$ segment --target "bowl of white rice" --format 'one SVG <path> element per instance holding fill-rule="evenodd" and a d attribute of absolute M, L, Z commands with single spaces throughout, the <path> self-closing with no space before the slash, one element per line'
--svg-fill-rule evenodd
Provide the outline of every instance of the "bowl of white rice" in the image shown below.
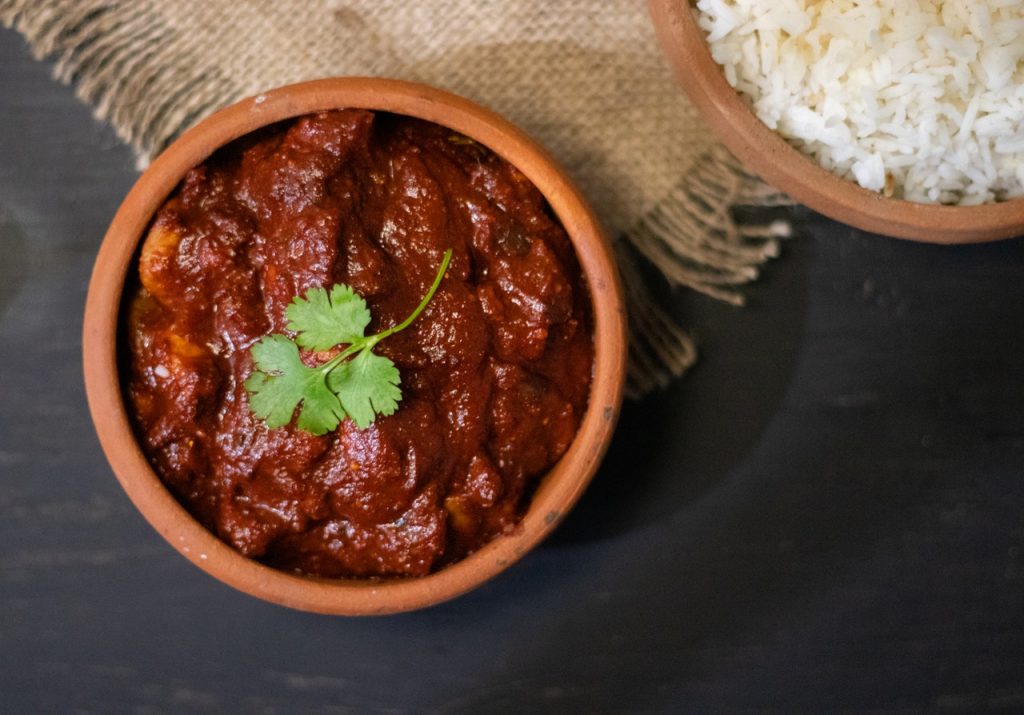
<path fill-rule="evenodd" d="M 940 243 L 984 241 L 1024 234 L 1024 0 L 648 0 L 658 36 L 682 84 L 705 120 L 746 167 L 795 199 L 826 215 L 874 233 Z"/>

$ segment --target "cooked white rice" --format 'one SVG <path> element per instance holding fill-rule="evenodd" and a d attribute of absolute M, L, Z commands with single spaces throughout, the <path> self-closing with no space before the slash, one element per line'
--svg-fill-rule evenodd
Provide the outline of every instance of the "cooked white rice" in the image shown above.
<path fill-rule="evenodd" d="M 748 98 L 760 119 L 826 168 L 865 187 L 923 203 L 976 204 L 1024 196 L 1024 0 L 700 0 L 696 3 L 698 23 L 706 31 L 713 58 L 721 65 L 729 83 Z"/>

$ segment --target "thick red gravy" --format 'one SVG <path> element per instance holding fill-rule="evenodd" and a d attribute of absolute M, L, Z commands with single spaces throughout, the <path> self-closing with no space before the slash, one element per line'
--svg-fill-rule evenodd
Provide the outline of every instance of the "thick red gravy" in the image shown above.
<path fill-rule="evenodd" d="M 190 172 L 157 214 L 140 254 L 138 287 L 127 312 L 127 393 L 142 446 L 161 478 L 189 511 L 216 535 L 242 553 L 278 568 L 327 577 L 419 576 L 458 560 L 516 526 L 538 482 L 571 444 L 586 406 L 594 360 L 590 303 L 571 244 L 538 190 L 519 171 L 488 150 L 440 126 L 409 118 L 343 109 L 301 117 L 236 141 Z M 348 419 L 335 432 L 319 437 L 288 427 L 270 430 L 250 412 L 244 382 L 253 368 L 248 348 L 263 335 L 286 332 L 285 307 L 308 288 L 346 282 L 367 300 L 373 316 L 369 334 L 405 319 L 425 293 L 447 248 L 455 252 L 447 275 L 429 307 L 411 327 L 377 345 L 401 370 L 403 399 L 397 412 L 360 432 Z"/>

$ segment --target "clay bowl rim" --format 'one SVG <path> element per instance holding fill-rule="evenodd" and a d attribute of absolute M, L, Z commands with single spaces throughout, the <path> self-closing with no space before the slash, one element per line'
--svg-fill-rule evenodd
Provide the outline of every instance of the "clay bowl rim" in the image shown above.
<path fill-rule="evenodd" d="M 426 85 L 379 78 L 330 78 L 281 87 L 241 101 L 210 116 L 182 135 L 141 175 L 118 210 L 102 242 L 90 281 L 83 328 L 83 365 L 88 404 L 104 452 L 123 489 L 148 522 L 182 555 L 220 581 L 258 598 L 300 610 L 339 615 L 364 615 L 394 613 L 426 607 L 454 598 L 496 576 L 544 539 L 576 502 L 594 474 L 611 438 L 621 403 L 625 377 L 626 335 L 623 295 L 609 246 L 594 214 L 552 157 L 526 134 L 495 113 L 456 95 Z M 385 580 L 331 580 L 290 574 L 261 564 L 236 552 L 199 524 L 166 489 L 145 458 L 134 435 L 122 396 L 117 349 L 123 287 L 140 241 L 155 212 L 186 172 L 221 146 L 264 125 L 316 111 L 344 107 L 394 112 L 438 123 L 478 141 L 519 168 L 542 191 L 572 240 L 590 291 L 594 315 L 595 364 L 588 407 L 571 447 L 542 481 L 515 533 L 495 539 L 462 561 L 422 578 Z"/>
<path fill-rule="evenodd" d="M 747 168 L 800 202 L 829 217 L 858 228 L 879 234 L 929 243 L 946 244 L 974 243 L 1014 237 L 1024 232 L 1024 199 L 1014 199 L 1002 203 L 977 206 L 950 206 L 923 204 L 883 196 L 833 174 L 788 144 L 782 137 L 759 120 L 743 99 L 727 82 L 719 66 L 714 62 L 702 31 L 692 16 L 692 0 L 647 0 L 659 41 L 673 68 L 678 80 L 707 124 Z"/>

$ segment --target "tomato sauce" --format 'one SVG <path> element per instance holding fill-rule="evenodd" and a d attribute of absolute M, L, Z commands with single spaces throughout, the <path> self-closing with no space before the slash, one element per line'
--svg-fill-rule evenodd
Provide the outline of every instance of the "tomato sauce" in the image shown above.
<path fill-rule="evenodd" d="M 572 246 L 538 190 L 518 170 L 485 148 L 440 126 L 405 117 L 357 110 L 338 110 L 300 117 L 235 141 L 189 173 L 154 218 L 140 254 L 137 285 L 126 310 L 126 391 L 141 445 L 162 480 L 197 519 L 237 551 L 277 568 L 326 577 L 420 576 L 444 567 L 515 527 L 539 482 L 572 442 L 587 403 L 594 357 L 590 301 Z M 400 371 L 403 398 L 397 412 L 361 431 L 346 419 L 335 432 L 316 437 L 293 426 L 270 430 L 250 409 L 244 382 L 253 369 L 249 349 L 262 335 L 287 332 L 284 311 L 292 298 L 313 287 L 345 282 L 366 299 L 373 317 L 368 335 L 398 323 L 412 311 L 426 292 L 447 248 L 454 250 L 451 266 L 434 299 L 413 325 L 376 346 Z M 318 356 L 302 354 L 313 366 Z"/>

